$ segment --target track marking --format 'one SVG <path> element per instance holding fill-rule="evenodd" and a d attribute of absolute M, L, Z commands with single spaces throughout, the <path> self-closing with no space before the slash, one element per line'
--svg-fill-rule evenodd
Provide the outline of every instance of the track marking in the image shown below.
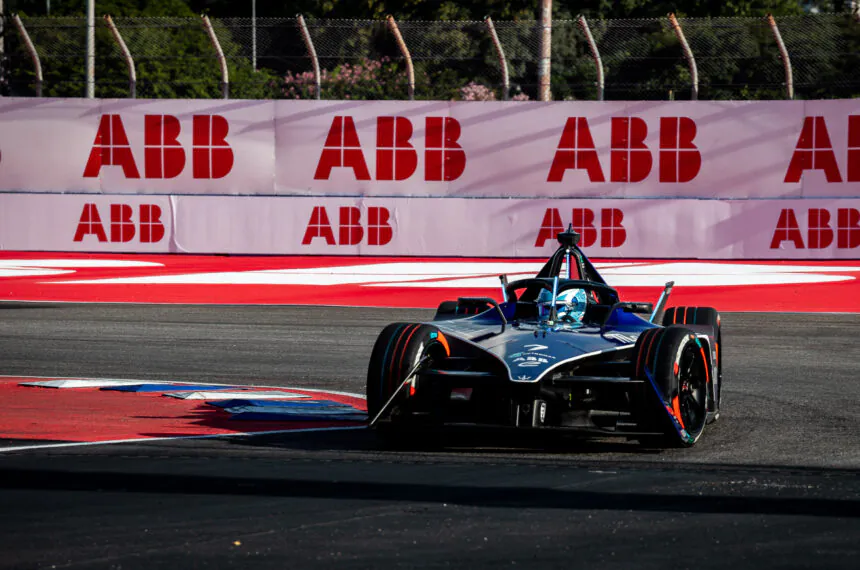
<path fill-rule="evenodd" d="M 130 438 L 90 442 L 72 442 L 41 444 L 36 443 L 32 444 L 0 448 L 0 454 L 18 451 L 24 451 L 44 449 L 51 449 L 129 443 L 140 443 L 154 441 L 165 441 L 191 439 L 213 439 L 237 437 L 247 437 L 261 435 L 273 435 L 293 433 L 303 433 L 366 429 L 366 425 L 352 425 L 350 426 L 335 426 L 281 430 L 273 430 L 254 432 L 235 432 L 219 434 L 167 436 L 163 437 Z M 152 381 L 129 379 L 113 379 L 78 377 L 50 377 L 27 375 L 10 375 L 0 374 L 0 380 L 9 378 L 18 379 L 30 379 L 46 381 L 54 380 L 59 381 L 74 381 L 99 383 L 103 382 L 122 383 L 154 383 L 160 381 Z M 364 395 L 350 392 L 299 387 L 290 387 L 258 385 L 244 384 L 245 388 L 266 388 L 270 390 L 296 390 L 311 393 L 339 395 L 364 400 Z M 237 384 L 231 384 L 208 382 L 206 385 L 235 387 Z M 19 385 L 34 385 L 28 382 L 20 382 Z M 175 385 L 183 382 L 170 382 Z M 72 391 L 76 388 L 64 388 Z"/>
<path fill-rule="evenodd" d="M 26 379 L 30 378 L 44 380 L 68 380 L 101 381 L 108 380 L 116 382 L 128 382 L 134 384 L 153 383 L 190 384 L 189 382 L 164 381 L 135 379 L 111 379 L 87 377 L 75 376 L 77 377 L 49 377 L 17 374 L 13 375 L 0 374 L 0 379 L 7 378 L 15 378 Z M 273 390 L 297 390 L 327 394 L 333 394 L 352 397 L 360 399 L 366 399 L 365 395 L 349 392 L 317 389 L 301 387 L 290 387 L 266 385 L 244 384 L 240 386 L 251 388 L 267 388 Z M 206 382 L 207 385 L 236 387 L 236 383 L 231 384 L 214 382 Z"/>
<path fill-rule="evenodd" d="M 317 428 L 310 428 L 287 430 L 276 430 L 261 432 L 241 432 L 226 434 L 222 434 L 141 438 L 126 439 L 91 442 L 75 442 L 20 446 L 0 448 L 0 454 L 16 451 L 23 451 L 62 448 L 106 445 L 128 443 L 139 443 L 193 439 L 216 439 L 238 437 L 250 437 L 254 436 L 333 431 L 364 430 L 368 427 L 362 424 L 361 426 L 348 426 Z"/>

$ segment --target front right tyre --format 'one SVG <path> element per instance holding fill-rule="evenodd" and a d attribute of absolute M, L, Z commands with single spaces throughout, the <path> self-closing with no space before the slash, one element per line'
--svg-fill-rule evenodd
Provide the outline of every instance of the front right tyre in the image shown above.
<path fill-rule="evenodd" d="M 681 325 L 646 330 L 639 338 L 634 349 L 634 377 L 646 381 L 645 392 L 650 395 L 641 404 L 646 408 L 640 411 L 641 424 L 646 429 L 662 432 L 662 436 L 656 439 L 643 438 L 643 443 L 675 447 L 689 447 L 695 444 L 702 435 L 707 418 L 707 399 L 709 379 L 709 368 L 704 346 L 695 334 Z"/>

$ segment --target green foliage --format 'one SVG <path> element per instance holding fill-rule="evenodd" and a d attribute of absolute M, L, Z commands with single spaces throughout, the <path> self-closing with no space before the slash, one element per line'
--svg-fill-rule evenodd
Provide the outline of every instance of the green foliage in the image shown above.
<path fill-rule="evenodd" d="M 784 99 L 784 68 L 771 32 L 762 19 L 769 12 L 777 17 L 793 63 L 797 98 L 852 97 L 860 93 L 860 26 L 848 17 L 804 17 L 804 6 L 814 5 L 823 12 L 841 8 L 842 2 L 783 0 L 555 0 L 553 4 L 552 67 L 551 87 L 555 100 L 596 99 L 596 71 L 575 19 L 581 13 L 588 18 L 603 59 L 607 99 L 689 98 L 691 77 L 678 40 L 666 24 L 666 13 L 677 13 L 697 59 L 701 99 Z M 396 16 L 414 59 L 417 99 L 501 98 L 499 62 L 481 19 L 493 17 L 508 59 L 513 94 L 536 99 L 540 3 L 536 0 L 297 0 L 289 4 L 273 0 L 256 0 L 258 17 L 290 17 L 303 12 L 311 26 L 315 43 L 324 47 L 322 96 L 328 99 L 406 99 L 405 65 L 382 20 L 388 13 Z M 269 56 L 258 60 L 259 70 L 251 68 L 247 32 L 231 27 L 218 18 L 250 17 L 250 4 L 226 0 L 98 0 L 98 14 L 111 13 L 136 59 L 139 97 L 168 98 L 220 98 L 220 68 L 198 14 L 209 13 L 228 61 L 231 98 L 314 97 L 313 86 L 300 37 L 287 23 L 276 31 Z M 41 54 L 45 78 L 45 96 L 82 96 L 85 88 L 85 31 L 81 19 L 43 25 L 28 17 L 44 15 L 44 0 L 6 0 L 7 9 L 21 13 Z M 96 95 L 102 97 L 128 97 L 127 70 L 110 32 L 98 21 L 96 36 Z M 12 62 L 13 94 L 32 94 L 33 69 L 15 33 L 7 35 Z M 51 16 L 83 16 L 87 0 L 71 0 L 53 3 Z M 357 24 L 352 28 L 330 18 L 375 19 L 380 25 Z"/>

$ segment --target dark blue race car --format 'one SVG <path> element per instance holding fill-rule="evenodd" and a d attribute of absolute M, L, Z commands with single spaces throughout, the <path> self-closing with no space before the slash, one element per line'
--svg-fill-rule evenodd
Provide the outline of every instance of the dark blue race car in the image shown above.
<path fill-rule="evenodd" d="M 490 298 L 462 298 L 441 304 L 432 323 L 392 323 L 381 332 L 372 351 L 367 378 L 367 403 L 371 424 L 384 437 L 401 439 L 417 432 L 426 433 L 445 426 L 504 427 L 526 430 L 569 430 L 588 434 L 625 436 L 653 446 L 691 446 L 699 440 L 707 424 L 719 418 L 721 385 L 720 318 L 716 309 L 700 307 L 665 308 L 673 284 L 668 282 L 657 304 L 621 302 L 617 291 L 607 284 L 577 245 L 580 236 L 571 229 L 558 235 L 560 246 L 535 277 L 509 282 L 501 275 L 502 303 Z"/>

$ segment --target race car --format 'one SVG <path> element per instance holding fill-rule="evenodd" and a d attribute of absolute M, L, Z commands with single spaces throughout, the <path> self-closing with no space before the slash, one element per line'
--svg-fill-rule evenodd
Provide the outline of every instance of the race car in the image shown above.
<path fill-rule="evenodd" d="M 427 433 L 445 427 L 493 427 L 527 431 L 550 430 L 597 436 L 624 436 L 648 446 L 692 447 L 700 438 L 706 425 L 719 418 L 722 380 L 720 314 L 710 307 L 666 307 L 673 283 L 668 283 L 656 303 L 622 302 L 617 291 L 606 283 L 578 245 L 580 236 L 571 228 L 558 235 L 559 247 L 535 277 L 511 281 L 499 275 L 502 299 L 466 298 L 441 303 L 432 322 L 390 324 L 379 334 L 371 354 L 366 385 L 369 425 L 387 440 L 408 438 L 411 433 Z"/>

